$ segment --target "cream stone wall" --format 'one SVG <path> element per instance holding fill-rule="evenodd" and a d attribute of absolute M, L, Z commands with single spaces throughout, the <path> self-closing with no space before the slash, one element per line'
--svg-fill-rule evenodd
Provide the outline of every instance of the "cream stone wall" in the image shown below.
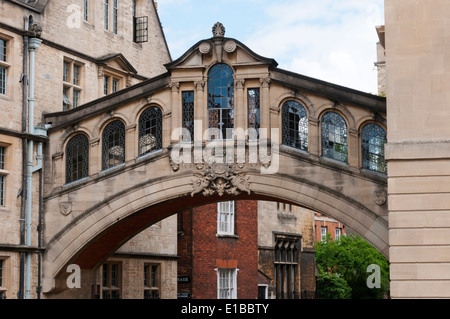
<path fill-rule="evenodd" d="M 413 0 L 409 1 L 385 1 L 387 90 L 388 141 L 386 152 L 388 163 L 389 185 L 389 233 L 391 276 L 391 297 L 396 298 L 450 298 L 450 243 L 448 235 L 450 231 L 450 205 L 449 178 L 450 172 L 449 123 L 450 71 L 449 67 L 450 51 L 448 15 L 450 3 L 444 0 L 424 1 Z"/>
<path fill-rule="evenodd" d="M 314 234 L 314 212 L 312 211 L 298 206 L 292 205 L 290 211 L 279 210 L 277 206 L 277 202 L 258 201 L 258 245 L 266 247 L 274 247 L 274 232 L 279 232 L 283 233 L 296 234 L 301 236 L 301 247 L 304 248 L 313 249 L 315 245 Z"/>
<path fill-rule="evenodd" d="M 163 65 L 171 60 L 153 1 L 138 0 L 137 16 L 148 16 L 148 43 L 133 43 L 132 1 L 119 1 L 117 34 L 112 33 L 112 14 L 109 31 L 104 30 L 103 5 L 102 1 L 90 1 L 89 22 L 82 21 L 82 0 L 60 0 L 48 2 L 42 13 L 29 9 L 9 1 L 0 1 L 0 38 L 7 41 L 7 59 L 1 64 L 7 67 L 7 90 L 5 95 L 0 95 L 1 114 L 0 119 L 0 146 L 5 147 L 5 169 L 0 173 L 6 176 L 5 206 L 0 208 L 0 258 L 5 260 L 4 275 L 6 279 L 0 290 L 5 289 L 7 298 L 16 298 L 19 291 L 19 257 L 18 248 L 21 236 L 20 223 L 22 206 L 20 192 L 22 188 L 22 100 L 23 82 L 20 81 L 23 70 L 24 26 L 24 16 L 31 17 L 33 22 L 43 28 L 40 37 L 43 41 L 35 52 L 35 77 L 34 126 L 41 124 L 43 113 L 63 111 L 63 60 L 80 65 L 80 106 L 103 96 L 103 73 L 120 77 L 119 90 L 167 71 Z M 31 298 L 37 298 L 36 286 L 38 286 L 37 261 L 38 235 L 39 173 L 33 173 L 31 241 L 32 251 L 32 279 Z M 154 229 L 142 238 L 134 241 L 145 239 L 138 251 L 143 252 L 148 248 L 153 254 L 176 255 L 176 238 L 172 240 L 162 225 L 158 232 Z M 163 234 L 165 245 L 157 246 L 150 239 L 154 235 L 161 239 L 157 233 Z M 164 269 L 173 267 L 173 261 L 167 262 L 162 260 Z M 90 285 L 87 290 L 77 296 L 90 297 Z M 103 60 L 103 57 L 121 53 L 120 57 Z M 167 226 L 171 232 L 174 227 L 173 222 L 168 221 Z M 73 291 L 66 295 L 74 297 L 78 295 Z M 66 84 L 72 86 L 74 81 L 70 80 Z M 128 246 L 131 251 L 136 247 Z M 167 292 L 165 296 L 174 296 Z M 68 96 L 72 100 L 73 94 Z M 170 273 L 164 270 L 165 275 Z"/>

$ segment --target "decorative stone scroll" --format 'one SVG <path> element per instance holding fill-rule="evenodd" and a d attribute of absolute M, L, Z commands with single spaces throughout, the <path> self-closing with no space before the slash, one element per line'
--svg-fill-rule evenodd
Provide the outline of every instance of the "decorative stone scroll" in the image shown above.
<path fill-rule="evenodd" d="M 210 43 L 205 41 L 206 42 L 202 42 L 199 46 L 199 52 L 203 54 L 207 54 L 210 53 L 211 49 L 211 45 Z"/>
<path fill-rule="evenodd" d="M 227 40 L 224 44 L 224 49 L 227 53 L 231 53 L 235 51 L 237 46 L 236 42 L 232 40 Z"/>

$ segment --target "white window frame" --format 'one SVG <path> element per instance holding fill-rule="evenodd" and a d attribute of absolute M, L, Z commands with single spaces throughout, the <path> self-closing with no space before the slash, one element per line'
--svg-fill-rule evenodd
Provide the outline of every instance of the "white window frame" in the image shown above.
<path fill-rule="evenodd" d="M 336 228 L 335 231 L 335 240 L 340 240 L 340 238 L 342 235 L 342 229 L 340 228 Z"/>
<path fill-rule="evenodd" d="M 0 95 L 3 96 L 7 96 L 8 94 L 8 70 L 11 66 L 12 65 L 8 62 L 9 58 L 9 53 L 11 44 L 11 40 L 6 38 L 0 37 L 0 38 L 4 43 L 4 47 L 6 52 L 4 57 L 2 52 L 1 51 L 2 56 L 0 58 L 0 68 L 2 71 L 4 79 L 3 80 L 3 85 L 0 89 Z"/>
<path fill-rule="evenodd" d="M 82 104 L 82 99 L 84 80 L 84 63 L 71 59 L 67 57 L 64 57 L 63 64 L 63 110 L 69 110 L 77 107 Z M 77 94 L 74 92 L 78 92 Z"/>
<path fill-rule="evenodd" d="M 324 242 L 326 240 L 327 228 L 326 226 L 321 226 L 321 241 Z"/>
<path fill-rule="evenodd" d="M 217 276 L 217 299 L 237 299 L 237 273 L 239 269 L 235 268 L 216 268 Z"/>
<path fill-rule="evenodd" d="M 234 229 L 235 219 L 235 201 L 228 201 L 224 202 L 217 202 L 217 235 L 235 235 Z"/>

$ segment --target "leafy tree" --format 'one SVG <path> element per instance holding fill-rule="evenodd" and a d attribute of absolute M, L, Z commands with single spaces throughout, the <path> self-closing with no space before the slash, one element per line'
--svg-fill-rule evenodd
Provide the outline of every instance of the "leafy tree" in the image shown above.
<path fill-rule="evenodd" d="M 342 236 L 339 240 L 333 240 L 328 233 L 325 241 L 316 243 L 316 262 L 319 270 L 318 283 L 318 297 L 327 299 L 340 298 L 364 299 L 369 298 L 383 298 L 389 289 L 389 265 L 387 259 L 372 246 L 361 237 L 357 235 Z M 380 275 L 379 279 L 380 287 L 369 288 L 368 281 L 372 282 L 369 277 L 374 273 L 368 271 L 368 265 L 377 265 L 380 271 Z"/>

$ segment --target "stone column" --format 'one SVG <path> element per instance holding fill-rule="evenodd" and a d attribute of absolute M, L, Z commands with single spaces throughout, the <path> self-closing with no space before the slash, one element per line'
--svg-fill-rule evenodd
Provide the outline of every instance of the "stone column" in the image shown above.
<path fill-rule="evenodd" d="M 104 67 L 100 66 L 98 68 L 98 75 L 97 73 L 98 79 L 98 96 L 99 98 L 103 96 L 104 94 L 103 89 L 104 73 L 103 68 Z"/>
<path fill-rule="evenodd" d="M 90 146 L 89 159 L 89 175 L 91 175 L 98 174 L 101 170 L 102 160 L 101 155 L 101 151 L 99 151 L 99 147 L 101 150 L 100 142 L 100 138 L 99 137 L 95 138 L 94 138 L 89 141 Z"/>
<path fill-rule="evenodd" d="M 245 105 L 244 94 L 244 88 L 245 80 L 236 80 L 235 84 L 236 88 L 237 97 L 235 101 L 236 101 L 234 108 L 235 126 L 234 125 L 236 131 L 236 129 L 241 129 L 245 131 L 247 127 L 245 119 L 246 119 Z M 241 137 L 243 136 L 239 136 L 237 137 Z"/>
<path fill-rule="evenodd" d="M 194 120 L 197 125 L 197 123 L 201 124 L 194 127 L 194 142 L 201 142 L 202 140 L 204 130 L 207 128 L 207 103 L 204 103 L 204 93 L 205 81 L 196 81 L 194 84 L 196 88 L 196 100 L 194 104 Z"/>
<path fill-rule="evenodd" d="M 349 129 L 348 138 L 348 162 L 349 166 L 353 167 L 358 168 L 360 167 L 359 162 L 359 133 L 358 131 L 353 129 Z"/>
<path fill-rule="evenodd" d="M 125 162 L 132 160 L 138 156 L 138 153 L 136 152 L 137 144 L 139 144 L 135 141 L 137 141 L 135 133 L 136 133 L 136 129 L 137 125 L 136 124 L 132 124 L 132 125 L 127 126 L 125 132 Z"/>
<path fill-rule="evenodd" d="M 181 118 L 181 108 L 179 104 L 179 82 L 172 82 L 168 85 L 170 86 L 172 91 L 171 98 L 171 129 L 170 134 L 171 134 L 173 130 L 177 129 L 182 127 Z M 176 138 L 175 140 L 171 138 L 171 142 L 179 142 L 181 137 Z"/>
<path fill-rule="evenodd" d="M 320 132 L 320 122 L 318 119 L 314 119 L 310 118 L 309 120 L 308 118 L 308 128 L 309 126 L 308 133 L 308 151 L 311 155 L 320 156 L 321 149 Z"/>
<path fill-rule="evenodd" d="M 270 127 L 271 129 L 270 120 L 270 79 L 271 78 L 267 77 L 265 78 L 261 78 L 260 81 L 262 88 L 261 94 L 260 115 L 260 128 L 263 129 L 267 129 L 267 138 L 270 139 Z"/>

